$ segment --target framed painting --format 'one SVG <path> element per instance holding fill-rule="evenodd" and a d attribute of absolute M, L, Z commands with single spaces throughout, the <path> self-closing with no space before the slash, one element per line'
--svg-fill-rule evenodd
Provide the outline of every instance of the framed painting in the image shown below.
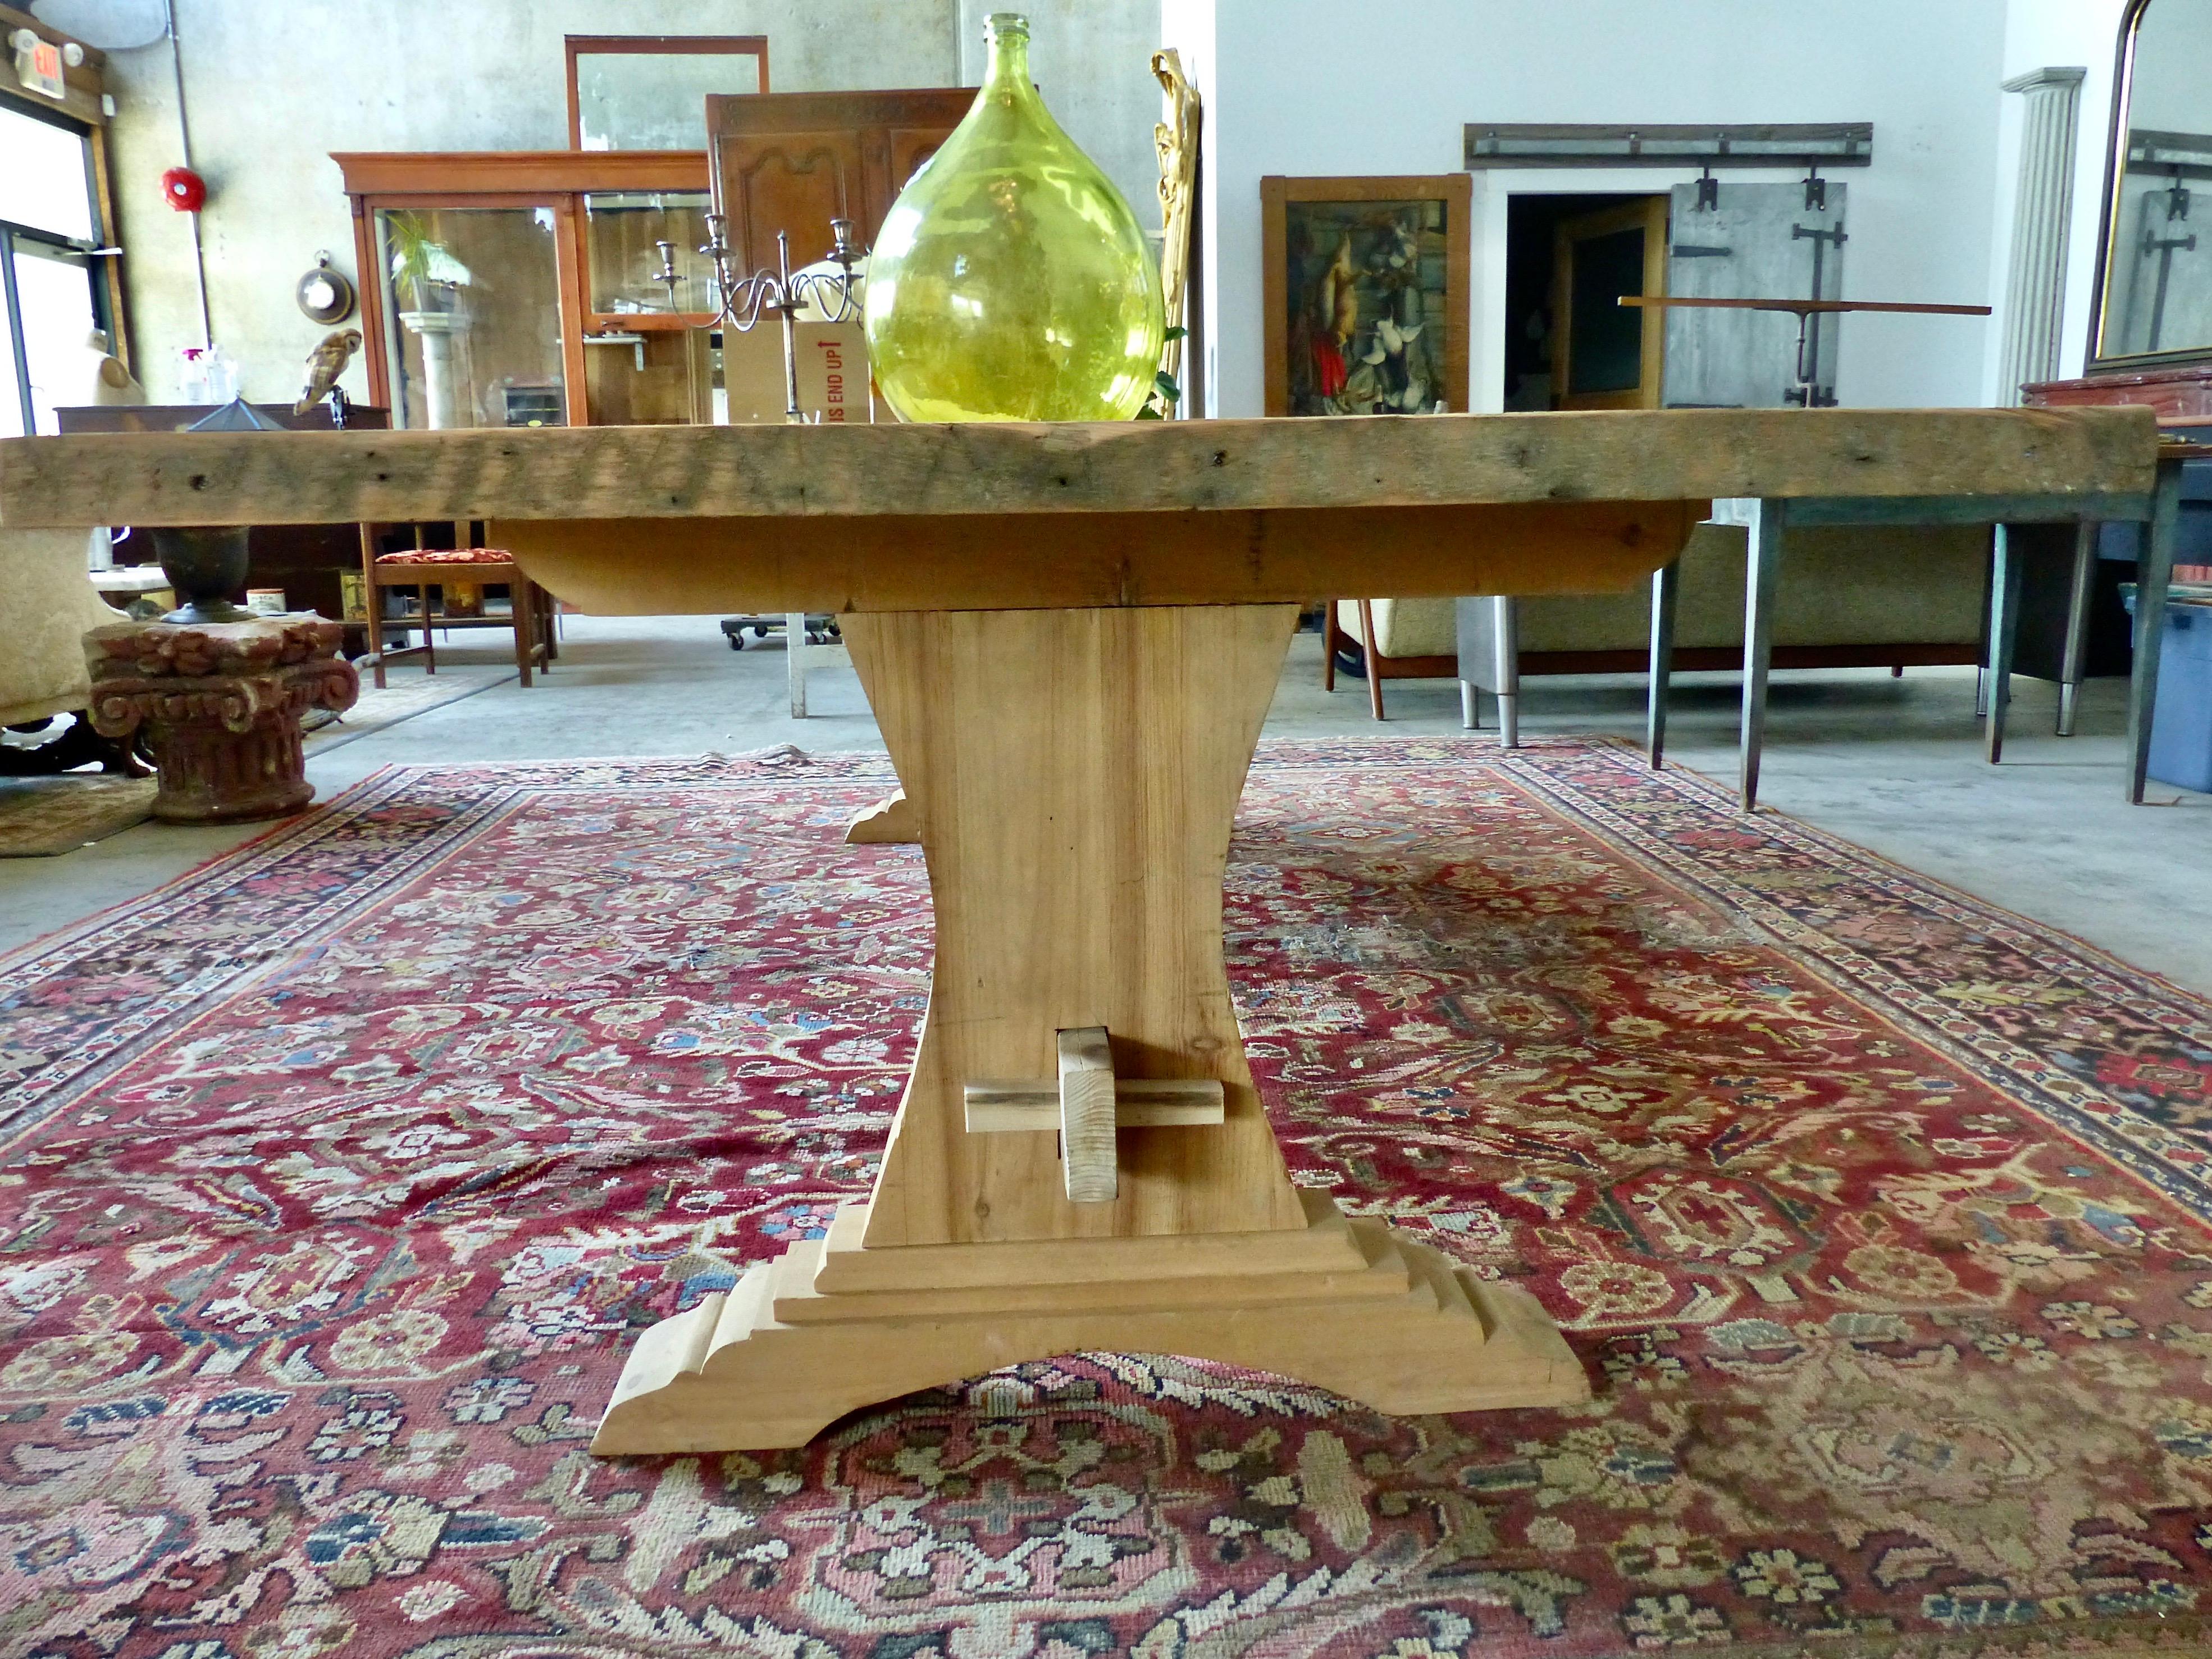
<path fill-rule="evenodd" d="M 1266 338 L 1265 413 L 1272 416 L 1466 412 L 1470 404 L 1468 356 L 1471 176 L 1463 173 L 1446 175 L 1262 179 L 1264 310 Z"/>

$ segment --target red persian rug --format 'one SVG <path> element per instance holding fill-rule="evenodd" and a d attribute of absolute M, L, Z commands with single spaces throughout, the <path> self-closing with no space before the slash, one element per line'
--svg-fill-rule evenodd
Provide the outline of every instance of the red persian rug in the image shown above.
<path fill-rule="evenodd" d="M 2203 1000 L 1778 817 L 1739 817 L 1714 786 L 1601 744 L 1381 741 L 1269 747 L 1246 794 L 1230 878 L 1231 965 L 1263 1093 L 1299 1178 L 1532 1290 L 1559 1318 L 1600 1386 L 1588 1407 L 1392 1420 L 1299 1384 L 1163 1357 L 1092 1354 L 1020 1367 L 852 1416 L 801 1452 L 602 1462 L 584 1448 L 633 1335 L 807 1233 L 868 1182 L 926 997 L 932 932 L 918 854 L 839 844 L 839 826 L 889 781 L 882 761 L 772 757 L 396 770 L 191 877 L 0 964 L 0 1653 L 49 1659 L 742 1656 L 775 1659 L 1588 1656 L 1714 1644 L 1768 1656 L 2204 1651 L 2212 1595 L 2212 1235 L 2204 1176 L 2212 1105 L 2212 1024 Z"/>

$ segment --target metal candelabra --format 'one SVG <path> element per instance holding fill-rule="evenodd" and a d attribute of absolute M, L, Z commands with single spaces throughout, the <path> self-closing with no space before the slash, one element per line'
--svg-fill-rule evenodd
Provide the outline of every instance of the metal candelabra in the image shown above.
<path fill-rule="evenodd" d="M 849 321 L 860 314 L 860 288 L 865 278 L 854 269 L 863 255 L 854 241 L 850 220 L 832 218 L 833 245 L 825 259 L 837 267 L 836 272 L 804 270 L 795 275 L 789 269 L 787 235 L 777 233 L 778 263 L 736 277 L 725 234 L 726 216 L 710 212 L 705 218 L 709 240 L 699 251 L 712 262 L 720 304 L 709 327 L 726 326 L 748 333 L 766 313 L 776 314 L 781 324 L 787 422 L 802 422 L 798 404 L 795 321 L 797 313 L 811 307 L 832 322 Z M 660 243 L 663 282 L 673 281 L 673 245 Z"/>

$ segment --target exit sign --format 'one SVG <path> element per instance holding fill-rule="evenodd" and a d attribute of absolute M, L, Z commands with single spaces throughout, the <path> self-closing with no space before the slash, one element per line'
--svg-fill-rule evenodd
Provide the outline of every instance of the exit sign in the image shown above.
<path fill-rule="evenodd" d="M 33 35 L 29 42 L 20 46 L 15 59 L 18 79 L 25 88 L 59 101 L 66 97 L 63 55 L 59 46 Z"/>

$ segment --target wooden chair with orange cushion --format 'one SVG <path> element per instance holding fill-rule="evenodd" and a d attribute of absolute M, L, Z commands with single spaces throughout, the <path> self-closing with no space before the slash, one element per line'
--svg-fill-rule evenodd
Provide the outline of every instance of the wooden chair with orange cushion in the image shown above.
<path fill-rule="evenodd" d="M 415 526 L 415 549 L 379 554 L 376 526 L 360 526 L 368 646 L 375 686 L 384 688 L 387 659 L 422 652 L 426 673 L 435 673 L 434 629 L 511 626 L 520 685 L 529 687 L 533 666 L 546 668 L 556 656 L 552 598 L 522 574 L 508 551 L 477 545 L 482 526 L 473 522 L 467 526 L 468 546 L 447 550 L 426 548 L 421 526 Z M 392 587 L 414 588 L 418 595 L 419 615 L 407 618 L 407 625 L 422 627 L 423 643 L 387 651 L 384 645 L 383 591 Z M 480 590 L 486 584 L 506 584 L 512 598 L 509 617 L 451 610 L 451 595 L 463 584 Z M 441 591 L 441 609 L 433 612 L 428 593 L 434 586 Z"/>

